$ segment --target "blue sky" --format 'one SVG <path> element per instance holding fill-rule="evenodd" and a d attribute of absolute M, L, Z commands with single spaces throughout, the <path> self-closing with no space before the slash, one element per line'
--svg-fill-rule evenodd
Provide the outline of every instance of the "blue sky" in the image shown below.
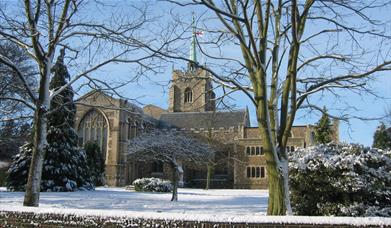
<path fill-rule="evenodd" d="M 345 107 L 347 103 L 356 109 L 349 112 L 350 114 L 369 118 L 378 117 L 384 115 L 387 107 L 391 107 L 391 76 L 390 72 L 384 72 L 377 75 L 376 79 L 369 83 L 372 88 L 380 95 L 386 99 L 376 99 L 373 97 L 347 92 L 343 92 L 339 93 L 340 99 L 336 102 L 330 94 L 326 94 L 322 99 L 316 100 L 319 106 L 327 105 L 332 114 L 339 114 L 338 110 Z M 157 74 L 149 74 L 147 78 L 142 78 L 136 83 L 132 83 L 118 90 L 122 95 L 131 99 L 137 99 L 141 106 L 147 104 L 153 104 L 164 108 L 168 108 L 168 83 L 171 77 L 172 66 L 176 69 L 184 69 L 187 63 L 181 62 L 176 62 L 172 64 L 167 64 L 161 73 Z M 368 146 L 372 144 L 372 138 L 379 121 L 363 121 L 355 119 L 351 119 L 349 123 L 341 122 L 340 129 L 340 140 L 346 142 L 351 142 L 363 144 Z M 123 64 L 115 64 L 96 72 L 95 76 L 107 79 L 107 75 L 115 76 L 116 81 L 131 77 L 133 68 Z M 251 122 L 253 126 L 257 126 L 256 121 L 254 108 L 249 99 L 239 92 L 233 95 L 230 103 L 241 109 L 248 107 L 251 114 Z M 307 115 L 309 113 L 299 112 L 294 124 L 298 125 L 313 124 L 317 122 L 320 117 L 318 113 Z M 381 11 L 375 12 L 378 19 L 391 21 L 389 6 Z M 191 21 L 191 12 L 195 11 L 197 15 L 201 15 L 204 11 L 197 8 L 183 10 L 183 7 L 180 14 Z M 159 5 L 150 7 L 149 11 L 156 15 L 164 15 L 164 11 L 168 9 L 167 6 L 159 7 Z M 241 59 L 241 51 L 237 48 L 230 50 L 225 50 L 231 55 Z M 190 38 L 187 42 L 187 47 L 183 47 L 187 53 L 190 46 Z M 372 48 L 374 44 L 368 42 L 369 48 Z M 168 19 L 163 17 L 163 22 Z M 334 72 L 339 73 L 338 68 Z M 386 29 L 391 30 L 389 25 Z M 386 43 L 388 49 L 390 44 Z M 204 58 L 207 62 L 209 60 Z"/>

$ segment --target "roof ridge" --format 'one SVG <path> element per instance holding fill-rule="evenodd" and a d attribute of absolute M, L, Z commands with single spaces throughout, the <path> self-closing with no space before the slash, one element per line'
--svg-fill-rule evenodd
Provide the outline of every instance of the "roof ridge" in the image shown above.
<path fill-rule="evenodd" d="M 240 113 L 245 112 L 245 109 L 237 109 L 239 110 L 227 111 L 229 110 L 217 111 L 213 111 L 197 112 L 170 112 L 164 113 L 164 115 L 171 114 L 177 114 L 175 115 L 180 114 L 205 114 L 222 113 Z"/>

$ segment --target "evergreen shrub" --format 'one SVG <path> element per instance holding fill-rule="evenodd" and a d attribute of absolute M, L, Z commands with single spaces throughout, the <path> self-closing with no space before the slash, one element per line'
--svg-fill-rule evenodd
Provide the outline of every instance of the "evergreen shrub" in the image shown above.
<path fill-rule="evenodd" d="M 134 181 L 133 181 L 132 185 L 134 185 L 136 191 L 153 192 L 172 192 L 173 188 L 173 187 L 170 181 L 152 177 L 150 178 L 143 178 L 137 179 Z"/>
<path fill-rule="evenodd" d="M 93 188 L 87 163 L 87 157 L 85 151 L 78 147 L 78 136 L 74 128 L 75 122 L 76 107 L 73 101 L 74 92 L 70 86 L 51 99 L 50 108 L 47 117 L 47 144 L 44 149 L 45 153 L 42 170 L 41 187 L 41 191 L 65 191 L 88 190 Z M 33 145 L 31 142 L 20 148 L 19 154 L 15 155 L 8 171 L 9 174 L 7 184 L 8 189 L 12 191 L 24 191 L 27 182 L 29 169 L 32 155 Z M 58 89 L 67 84 L 69 80 L 70 76 L 63 61 L 64 53 L 62 50 L 54 68 L 54 75 L 51 80 L 49 88 L 52 90 Z"/>
<path fill-rule="evenodd" d="M 88 168 L 91 176 L 92 182 L 93 182 L 95 186 L 100 186 L 104 185 L 104 159 L 98 144 L 93 141 L 89 141 L 84 144 L 84 149 L 86 153 L 87 157 Z"/>
<path fill-rule="evenodd" d="M 354 144 L 336 144 L 332 143 L 297 150 L 290 153 L 289 173 L 290 177 L 291 200 L 294 213 L 301 215 L 370 216 L 383 216 L 387 217 L 391 216 L 391 151 L 385 151 Z"/>

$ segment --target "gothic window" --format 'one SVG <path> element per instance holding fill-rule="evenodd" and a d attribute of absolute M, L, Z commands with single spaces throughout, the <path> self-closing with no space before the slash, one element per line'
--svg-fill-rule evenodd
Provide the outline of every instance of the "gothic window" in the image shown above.
<path fill-rule="evenodd" d="M 315 132 L 312 131 L 310 134 L 310 144 L 314 144 L 315 142 Z"/>
<path fill-rule="evenodd" d="M 84 145 L 87 141 L 93 141 L 97 143 L 101 149 L 101 150 L 105 159 L 107 147 L 108 129 L 108 125 L 106 120 L 104 116 L 99 112 L 95 110 L 92 110 L 85 115 L 79 125 L 78 131 L 79 141 L 80 146 Z"/>
<path fill-rule="evenodd" d="M 184 102 L 187 103 L 191 103 L 193 102 L 192 91 L 189 87 L 185 89 L 184 96 Z"/>
<path fill-rule="evenodd" d="M 132 123 L 130 118 L 128 118 L 127 123 L 127 139 L 130 140 L 131 138 L 131 129 Z"/>
<path fill-rule="evenodd" d="M 214 100 L 216 97 L 215 93 L 213 91 L 209 91 L 208 94 L 209 95 L 209 99 Z"/>
<path fill-rule="evenodd" d="M 135 121 L 131 124 L 130 129 L 130 133 L 129 131 L 130 139 L 131 139 L 136 137 L 137 135 L 138 126 L 138 122 L 136 121 Z"/>

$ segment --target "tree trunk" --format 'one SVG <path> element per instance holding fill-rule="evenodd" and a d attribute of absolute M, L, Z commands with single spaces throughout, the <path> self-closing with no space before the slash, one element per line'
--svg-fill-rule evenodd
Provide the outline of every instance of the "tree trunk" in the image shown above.
<path fill-rule="evenodd" d="M 281 154 L 277 150 L 271 133 L 269 116 L 268 115 L 267 102 L 259 102 L 262 104 L 258 106 L 257 113 L 258 123 L 259 127 L 260 135 L 265 152 L 265 156 L 267 164 L 268 184 L 269 191 L 268 206 L 268 215 L 285 215 L 287 211 L 286 208 L 286 202 L 289 201 L 289 196 L 286 196 L 287 191 L 285 191 L 285 186 L 282 163 L 280 158 Z"/>
<path fill-rule="evenodd" d="M 35 112 L 34 121 L 34 127 L 33 132 L 34 136 L 33 145 L 33 151 L 29 171 L 25 194 L 24 201 L 24 206 L 31 206 L 38 207 L 39 205 L 40 184 L 41 184 L 42 171 L 45 153 L 45 148 L 47 144 L 47 118 L 46 114 L 50 107 L 49 92 L 50 72 L 52 64 L 51 65 L 53 56 L 51 56 L 46 60 L 46 64 L 40 65 L 40 72 L 41 78 L 39 84 L 39 94 Z"/>
<path fill-rule="evenodd" d="M 34 135 L 32 159 L 31 160 L 26 189 L 24 200 L 24 206 L 33 206 L 37 207 L 39 204 L 39 199 L 40 187 L 42 172 L 42 168 L 44 160 L 44 155 L 46 143 L 47 127 L 47 123 L 45 115 L 45 109 L 37 109 L 34 120 Z"/>
<path fill-rule="evenodd" d="M 285 204 L 285 198 L 284 181 L 283 177 L 279 171 L 277 166 L 268 163 L 267 167 L 268 179 L 269 190 L 268 209 L 267 214 L 270 215 L 285 215 L 286 211 Z"/>
<path fill-rule="evenodd" d="M 172 177 L 173 185 L 173 191 L 171 201 L 178 201 L 178 189 L 179 173 L 179 167 L 176 165 L 172 165 L 173 173 L 173 179 Z"/>
<path fill-rule="evenodd" d="M 213 169 L 213 165 L 209 163 L 208 162 L 207 169 L 207 174 L 206 185 L 205 190 L 208 190 L 210 187 L 211 178 Z"/>

